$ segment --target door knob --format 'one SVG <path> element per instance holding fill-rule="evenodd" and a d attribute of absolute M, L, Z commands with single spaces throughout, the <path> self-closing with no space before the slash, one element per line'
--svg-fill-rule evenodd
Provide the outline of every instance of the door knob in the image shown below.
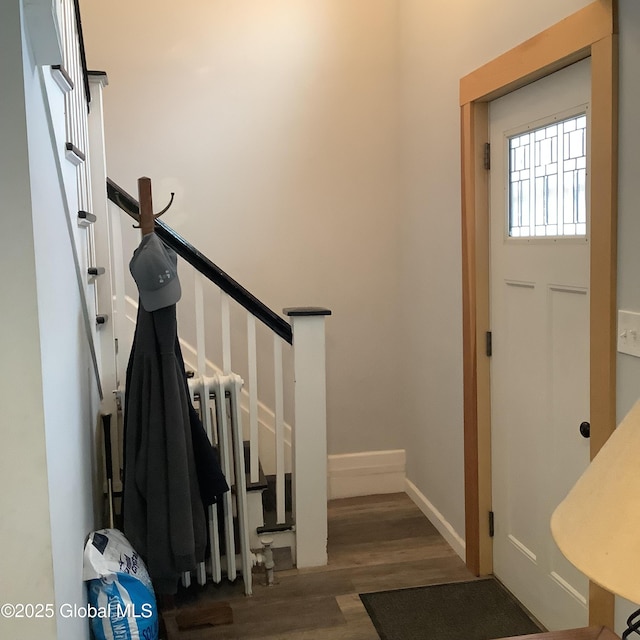
<path fill-rule="evenodd" d="M 589 438 L 590 436 L 590 423 L 586 421 L 585 421 L 580 424 L 579 430 L 581 435 L 585 438 Z"/>

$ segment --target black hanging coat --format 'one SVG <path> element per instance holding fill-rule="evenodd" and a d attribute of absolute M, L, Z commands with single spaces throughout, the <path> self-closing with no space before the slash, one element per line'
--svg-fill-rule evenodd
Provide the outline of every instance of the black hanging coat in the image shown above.
<path fill-rule="evenodd" d="M 139 304 L 136 330 L 127 370 L 124 429 L 123 526 L 125 535 L 145 561 L 157 594 L 172 594 L 176 592 L 180 573 L 194 569 L 198 563 L 204 560 L 206 544 L 205 504 L 210 504 L 229 488 L 190 400 L 182 356 L 178 342 L 175 304 L 149 313 Z M 197 455 L 193 454 L 197 442 Z"/>

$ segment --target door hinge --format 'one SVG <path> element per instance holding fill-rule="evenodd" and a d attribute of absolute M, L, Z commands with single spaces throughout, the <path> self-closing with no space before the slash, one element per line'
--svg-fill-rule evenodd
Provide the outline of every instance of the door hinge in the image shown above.
<path fill-rule="evenodd" d="M 486 335 L 486 356 L 491 358 L 492 354 L 492 332 L 487 330 Z"/>
<path fill-rule="evenodd" d="M 490 157 L 490 142 L 489 144 L 488 142 L 484 144 L 483 161 L 483 165 L 485 170 L 490 170 L 490 164 L 491 166 Z"/>
<path fill-rule="evenodd" d="M 489 535 L 490 537 L 494 537 L 495 530 L 494 529 L 494 513 L 493 511 L 489 511 Z"/>

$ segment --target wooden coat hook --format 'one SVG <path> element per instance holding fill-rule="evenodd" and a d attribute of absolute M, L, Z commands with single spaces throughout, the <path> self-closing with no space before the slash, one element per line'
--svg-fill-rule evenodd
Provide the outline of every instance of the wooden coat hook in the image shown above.
<path fill-rule="evenodd" d="M 153 213 L 151 181 L 149 177 L 142 177 L 138 179 L 138 197 L 140 206 L 139 211 L 139 225 L 134 225 L 134 228 L 140 228 L 142 235 L 146 235 L 154 231 L 155 220 L 165 213 L 172 205 L 175 193 L 171 192 L 171 198 L 168 204 L 163 210 L 156 214 Z"/>

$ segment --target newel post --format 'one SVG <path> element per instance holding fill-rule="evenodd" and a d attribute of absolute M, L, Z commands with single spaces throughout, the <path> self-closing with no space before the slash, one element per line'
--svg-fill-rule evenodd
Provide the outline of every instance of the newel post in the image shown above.
<path fill-rule="evenodd" d="M 293 488 L 296 530 L 296 563 L 299 568 L 327 565 L 327 446 L 326 409 L 325 324 L 325 317 L 331 315 L 331 311 L 324 308 L 304 307 L 283 309 L 283 313 L 290 317 L 293 331 L 295 389 L 295 425 L 293 436 Z"/>

